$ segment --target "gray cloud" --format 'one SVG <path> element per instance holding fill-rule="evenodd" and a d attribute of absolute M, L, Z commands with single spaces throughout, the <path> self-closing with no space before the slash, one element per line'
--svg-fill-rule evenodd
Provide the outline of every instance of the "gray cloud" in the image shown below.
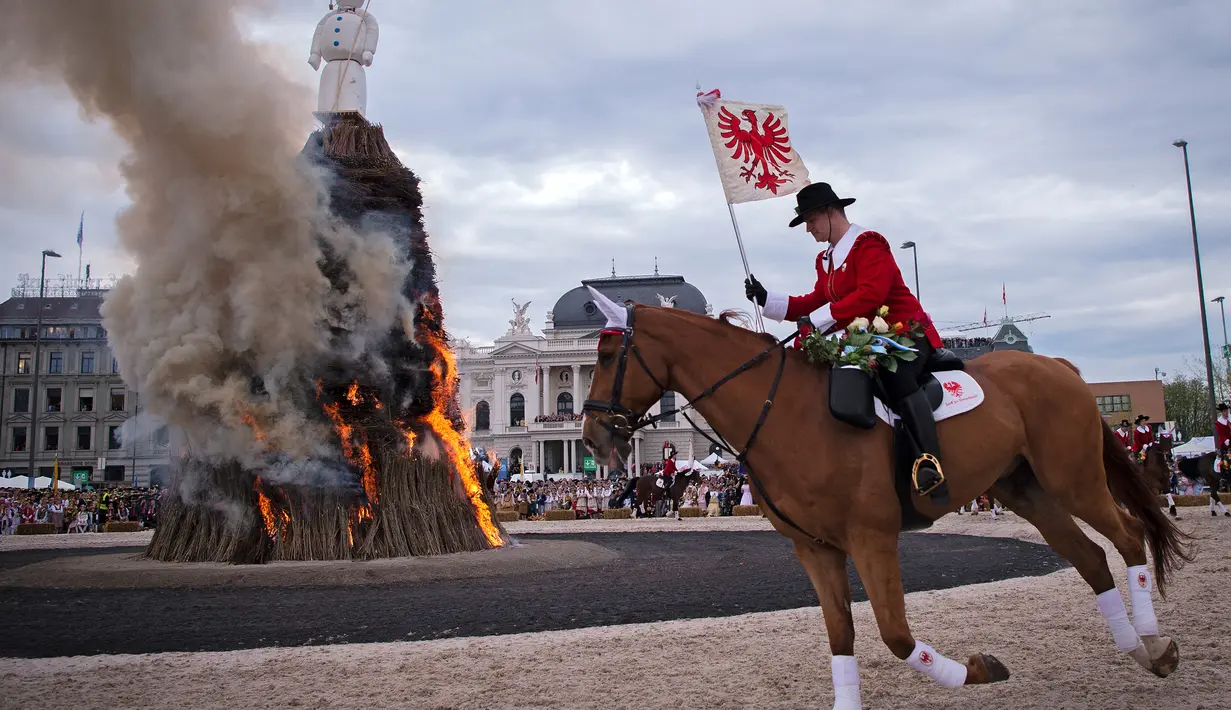
<path fill-rule="evenodd" d="M 1001 315 L 1000 286 L 1007 283 L 1010 312 L 1047 311 L 1053 316 L 1027 328 L 1038 351 L 1072 358 L 1092 380 L 1152 378 L 1155 365 L 1172 372 L 1201 346 L 1181 154 L 1169 143 L 1179 136 L 1190 140 L 1208 298 L 1231 290 L 1231 144 L 1224 128 L 1231 101 L 1224 87 L 1231 64 L 1231 9 L 1221 2 L 1076 4 L 1064 3 L 867 3 L 841 8 L 800 1 L 753 13 L 735 2 L 382 3 L 373 2 L 383 35 L 369 79 L 369 107 L 407 164 L 423 176 L 429 229 L 439 260 L 448 326 L 454 334 L 484 341 L 504 332 L 508 297 L 532 298 L 536 324 L 558 296 L 584 278 L 608 273 L 613 256 L 621 273 L 651 272 L 655 255 L 665 273 L 683 273 L 719 308 L 743 305 L 739 260 L 692 87 L 698 79 L 732 97 L 787 105 L 797 147 L 815 177 L 859 198 L 850 216 L 898 241 L 918 242 L 923 300 L 937 321 L 955 324 Z M 87 256 L 124 269 L 123 255 L 110 252 L 112 216 L 125 202 L 113 179 L 117 149 L 101 127 L 81 124 L 70 105 L 41 93 L 0 109 L 0 159 L 21 165 L 21 194 L 0 201 L 0 247 L 11 265 L 0 279 L 36 270 L 39 241 L 71 252 L 77 212 L 87 206 Z M 815 244 L 787 226 L 792 198 L 737 206 L 754 272 L 771 287 L 801 293 L 810 287 Z M 253 26 L 296 81 L 315 86 L 317 77 L 306 64 L 307 44 L 323 6 L 287 1 L 279 15 Z M 912 281 L 909 253 L 899 252 L 905 277 Z"/>

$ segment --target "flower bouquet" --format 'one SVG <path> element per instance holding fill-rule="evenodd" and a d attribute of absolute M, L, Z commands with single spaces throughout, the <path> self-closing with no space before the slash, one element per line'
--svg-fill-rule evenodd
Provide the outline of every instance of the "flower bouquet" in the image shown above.
<path fill-rule="evenodd" d="M 810 361 L 817 364 L 827 364 L 837 366 L 854 366 L 871 375 L 881 368 L 895 373 L 899 362 L 909 362 L 915 360 L 918 354 L 914 347 L 917 340 L 925 337 L 922 325 L 912 320 L 909 325 L 899 322 L 890 325 L 883 319 L 888 313 L 888 306 L 881 306 L 871 321 L 862 317 L 854 319 L 844 330 L 831 338 L 814 329 L 803 341 L 803 349 Z"/>

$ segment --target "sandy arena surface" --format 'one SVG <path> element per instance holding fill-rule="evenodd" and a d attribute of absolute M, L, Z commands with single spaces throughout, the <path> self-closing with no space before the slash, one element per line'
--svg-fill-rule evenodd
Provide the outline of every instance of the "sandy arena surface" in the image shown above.
<path fill-rule="evenodd" d="M 5 707 L 96 706 L 101 696 L 110 708 L 182 707 L 309 708 L 737 708 L 830 708 L 829 653 L 818 608 L 730 617 L 410 643 L 364 644 L 227 652 L 5 660 L 0 686 Z M 1116 651 L 1088 589 L 1072 569 L 1045 576 L 908 595 L 907 605 L 915 635 L 955 658 L 979 651 L 996 654 L 1013 673 L 1006 683 L 947 691 L 916 674 L 881 645 L 868 603 L 854 605 L 865 708 L 948 708 L 966 704 L 979 708 L 1226 708 L 1231 680 L 1231 617 L 1223 611 L 1231 569 L 1231 521 L 1189 513 L 1180 525 L 1200 537 L 1198 559 L 1175 576 L 1167 601 L 1155 600 L 1161 626 L 1179 642 L 1182 665 L 1169 679 L 1159 680 Z M 1039 539 L 1033 529 L 1013 515 L 994 521 L 987 515 L 945 517 L 933 531 Z M 1117 581 L 1124 578 L 1124 563 L 1110 554 Z M 65 682 L 66 677 L 89 677 L 89 683 Z M 699 530 L 698 520 L 679 523 Z"/>

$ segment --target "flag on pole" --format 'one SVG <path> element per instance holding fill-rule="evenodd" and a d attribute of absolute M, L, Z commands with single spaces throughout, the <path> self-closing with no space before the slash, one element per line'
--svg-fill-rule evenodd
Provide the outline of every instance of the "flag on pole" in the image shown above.
<path fill-rule="evenodd" d="M 1002 282 L 1002 304 L 1007 306 L 1007 294 L 1004 282 Z"/>
<path fill-rule="evenodd" d="M 733 204 L 755 201 L 793 194 L 809 183 L 809 173 L 801 158 L 795 150 L 789 133 L 787 111 L 783 106 L 742 102 L 722 98 L 719 89 L 697 94 L 697 100 L 704 117 L 727 202 Z"/>
<path fill-rule="evenodd" d="M 83 234 L 84 214 L 82 211 L 79 223 L 79 229 L 77 235 L 76 242 L 79 248 L 83 245 Z"/>
<path fill-rule="evenodd" d="M 984 316 L 983 317 L 983 322 L 984 326 L 988 326 L 988 319 L 987 310 L 985 306 Z"/>

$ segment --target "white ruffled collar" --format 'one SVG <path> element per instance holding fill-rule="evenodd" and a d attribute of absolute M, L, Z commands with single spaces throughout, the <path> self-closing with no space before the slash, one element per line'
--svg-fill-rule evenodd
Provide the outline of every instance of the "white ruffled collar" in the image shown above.
<path fill-rule="evenodd" d="M 825 253 L 826 267 L 828 271 L 841 267 L 844 263 L 859 235 L 869 230 L 856 224 L 851 224 L 846 233 L 838 240 L 837 244 L 830 247 Z"/>

